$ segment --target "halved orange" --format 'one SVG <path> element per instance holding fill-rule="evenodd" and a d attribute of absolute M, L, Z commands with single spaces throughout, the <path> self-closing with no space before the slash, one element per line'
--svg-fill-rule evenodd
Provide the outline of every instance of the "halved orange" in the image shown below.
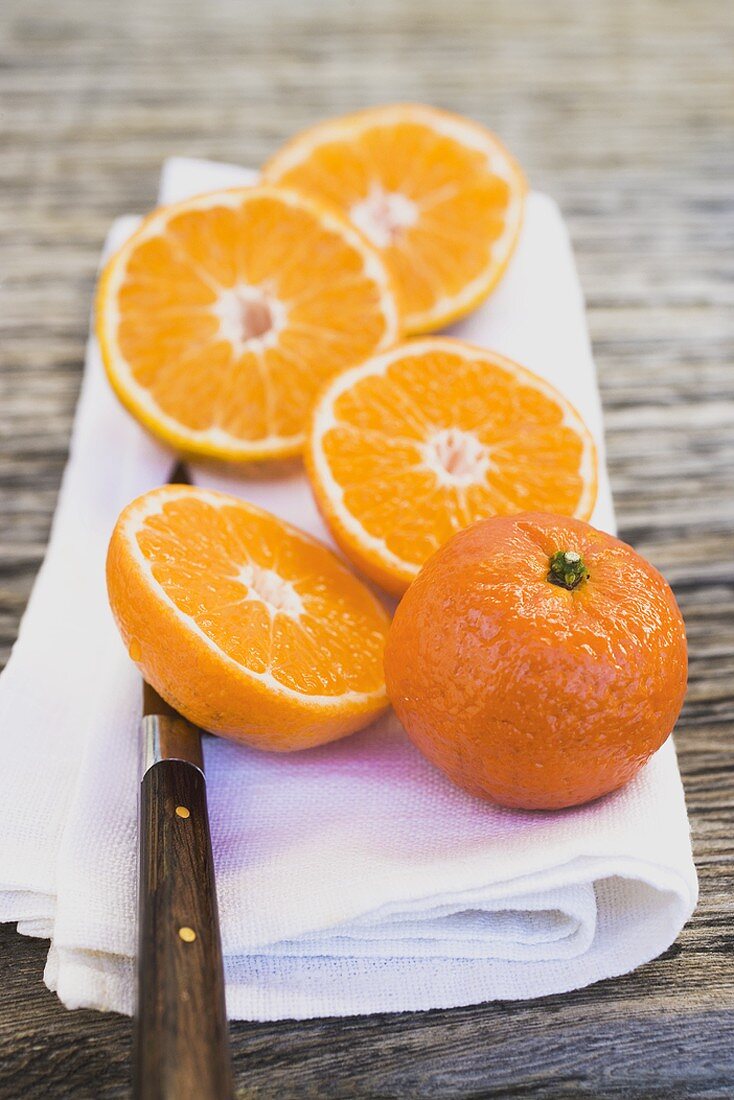
<path fill-rule="evenodd" d="M 400 104 L 377 107 L 321 123 L 299 134 L 265 165 L 264 178 L 326 200 L 342 209 L 380 251 L 398 286 L 405 331 L 415 333 L 435 330 L 469 311 L 492 290 L 502 275 L 515 246 L 522 221 L 526 185 L 520 168 L 493 133 L 468 119 L 424 105 Z"/>
<path fill-rule="evenodd" d="M 316 405 L 305 459 L 316 500 L 338 544 L 366 575 L 394 594 L 402 593 L 429 557 L 458 530 L 482 518 L 528 511 L 541 511 L 587 519 L 593 510 L 597 488 L 595 443 L 577 411 L 549 383 L 497 353 L 447 337 L 428 337 L 408 342 L 347 371 L 327 385 Z"/>
<path fill-rule="evenodd" d="M 170 484 L 142 495 L 123 510 L 112 535 L 107 560 L 107 581 L 111 608 L 130 654 L 150 684 L 180 713 L 206 730 L 265 749 L 285 751 L 317 745 L 346 735 L 374 719 L 387 706 L 381 661 L 389 618 L 377 599 L 326 546 L 265 511 L 228 494 Z"/>
<path fill-rule="evenodd" d="M 287 456 L 302 449 L 306 424 L 317 388 L 330 376 L 394 342 L 399 328 L 391 281 L 376 251 L 340 216 L 311 199 L 269 186 L 214 192 L 154 211 L 109 262 L 102 276 L 97 296 L 97 330 L 107 373 L 121 401 L 153 433 L 184 454 L 238 462 Z"/>

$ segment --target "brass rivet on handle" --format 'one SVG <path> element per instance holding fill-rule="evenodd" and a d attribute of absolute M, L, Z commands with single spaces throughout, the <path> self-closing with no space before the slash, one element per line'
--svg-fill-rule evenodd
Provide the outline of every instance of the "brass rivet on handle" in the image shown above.
<path fill-rule="evenodd" d="M 182 926 L 178 931 L 178 935 L 184 942 L 189 943 L 196 941 L 196 932 L 191 928 L 187 926 Z"/>
<path fill-rule="evenodd" d="M 190 816 L 190 812 L 188 808 L 179 804 L 175 809 L 176 815 L 183 819 L 188 819 Z"/>

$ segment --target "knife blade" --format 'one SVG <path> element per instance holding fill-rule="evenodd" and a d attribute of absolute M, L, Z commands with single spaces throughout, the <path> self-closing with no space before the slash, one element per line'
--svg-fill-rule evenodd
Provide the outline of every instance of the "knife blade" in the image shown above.
<path fill-rule="evenodd" d="M 141 737 L 142 752 L 139 815 L 139 866 L 137 996 L 133 1060 L 133 1092 L 137 1100 L 228 1100 L 233 1094 L 222 955 L 201 736 L 201 731 L 171 708 L 147 682 L 143 682 Z M 189 482 L 181 464 L 172 473 L 170 482 Z"/>

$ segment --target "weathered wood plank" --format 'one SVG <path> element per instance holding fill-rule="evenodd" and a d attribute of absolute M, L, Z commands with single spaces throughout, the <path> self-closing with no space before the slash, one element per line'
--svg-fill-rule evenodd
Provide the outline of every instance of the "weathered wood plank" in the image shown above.
<path fill-rule="evenodd" d="M 568 219 L 585 288 L 606 415 L 610 466 L 622 533 L 666 572 L 674 584 L 689 626 L 692 683 L 677 738 L 702 886 L 700 909 L 671 952 L 630 976 L 561 998 L 427 1014 L 233 1027 L 236 1069 L 242 1095 L 265 1097 L 332 1096 L 726 1096 L 734 1086 L 734 773 L 730 743 L 734 724 L 734 246 L 734 8 L 717 0 L 453 0 L 375 0 L 359 6 L 334 0 L 271 0 L 262 6 L 230 0 L 96 0 L 7 0 L 0 15 L 2 338 L 0 345 L 0 661 L 8 654 L 47 538 L 78 390 L 91 293 L 100 246 L 112 216 L 152 204 L 161 159 L 176 152 L 258 164 L 287 134 L 317 118 L 382 100 L 421 99 L 466 112 L 494 126 L 523 161 L 534 185 L 555 194 Z M 115 1016 L 65 1012 L 40 984 L 46 946 L 0 932 L 0 1095 L 114 1097 L 128 1094 L 129 1023 Z"/>

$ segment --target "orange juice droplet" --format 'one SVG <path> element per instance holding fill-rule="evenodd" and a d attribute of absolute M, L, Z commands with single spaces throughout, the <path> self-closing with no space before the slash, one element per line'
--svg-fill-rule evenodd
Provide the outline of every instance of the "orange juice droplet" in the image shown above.
<path fill-rule="evenodd" d="M 128 651 L 130 657 L 132 661 L 137 662 L 141 659 L 142 653 L 142 649 L 140 644 L 137 640 L 133 639 L 130 643 Z"/>

